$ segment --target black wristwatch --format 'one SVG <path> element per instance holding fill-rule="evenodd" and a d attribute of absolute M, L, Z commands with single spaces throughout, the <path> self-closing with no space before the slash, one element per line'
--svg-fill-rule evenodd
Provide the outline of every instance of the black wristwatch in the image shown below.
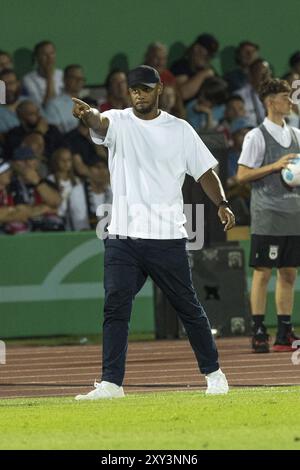
<path fill-rule="evenodd" d="M 221 207 L 226 207 L 230 209 L 231 209 L 231 207 L 228 201 L 226 200 L 222 200 L 218 205 L 218 209 Z"/>

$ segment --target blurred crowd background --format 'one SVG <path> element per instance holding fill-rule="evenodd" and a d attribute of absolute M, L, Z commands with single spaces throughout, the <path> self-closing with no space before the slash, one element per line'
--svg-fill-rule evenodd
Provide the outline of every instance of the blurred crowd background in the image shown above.
<path fill-rule="evenodd" d="M 12 55 L 4 50 L 0 50 L 0 78 L 6 85 L 6 104 L 0 105 L 0 234 L 17 234 L 33 231 L 93 230 L 97 223 L 96 208 L 103 203 L 110 203 L 112 199 L 107 161 L 108 157 L 106 148 L 92 144 L 88 129 L 72 115 L 72 97 L 79 97 L 102 112 L 113 108 L 124 109 L 130 105 L 127 89 L 127 68 L 112 67 L 103 83 L 90 85 L 86 80 L 84 64 L 70 63 L 62 70 L 56 66 L 57 51 L 54 43 L 47 39 L 36 44 L 32 52 L 33 65 L 32 70 L 21 76 L 16 70 Z M 237 163 L 247 131 L 263 122 L 265 110 L 258 96 L 258 90 L 262 83 L 274 74 L 267 57 L 262 56 L 260 45 L 248 38 L 235 45 L 235 65 L 222 76 L 215 69 L 212 63 L 219 51 L 219 40 L 214 34 L 205 32 L 198 35 L 183 53 L 181 58 L 171 62 L 167 45 L 157 40 L 148 45 L 140 62 L 154 67 L 159 71 L 164 87 L 160 102 L 161 109 L 189 122 L 204 140 L 220 138 L 224 149 L 220 165 L 223 169 L 222 178 L 228 197 L 236 211 L 237 223 L 241 225 L 249 225 L 249 207 L 250 187 L 236 182 Z M 300 79 L 300 50 L 286 51 L 287 69 L 284 78 L 290 83 Z M 294 127 L 300 128 L 299 106 L 295 104 L 287 122 Z"/>

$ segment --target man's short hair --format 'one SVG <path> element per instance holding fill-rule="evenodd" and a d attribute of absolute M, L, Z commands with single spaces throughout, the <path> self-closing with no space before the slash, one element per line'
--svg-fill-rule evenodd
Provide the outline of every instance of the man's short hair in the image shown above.
<path fill-rule="evenodd" d="M 261 84 L 259 92 L 259 96 L 261 101 L 263 102 L 267 97 L 271 95 L 275 95 L 279 93 L 289 93 L 291 92 L 291 88 L 289 84 L 286 80 L 278 79 L 271 79 Z"/>
<path fill-rule="evenodd" d="M 65 78 L 69 75 L 70 71 L 74 69 L 78 69 L 82 70 L 82 66 L 78 64 L 71 64 L 67 66 L 64 69 L 64 78 Z"/>
<path fill-rule="evenodd" d="M 250 74 L 252 74 L 256 69 L 258 65 L 269 65 L 267 61 L 264 59 L 260 57 L 256 59 L 250 64 L 249 69 Z"/>
<path fill-rule="evenodd" d="M 235 101 L 239 101 L 243 103 L 245 103 L 245 100 L 239 95 L 233 94 L 235 95 L 228 96 L 230 97 L 226 100 L 226 104 L 228 104 Z"/>
<path fill-rule="evenodd" d="M 127 75 L 125 71 L 121 69 L 117 68 L 115 68 L 111 70 L 110 71 L 106 77 L 105 82 L 104 84 L 106 89 L 109 90 L 109 89 L 111 85 L 112 79 L 114 76 L 114 75 L 122 73 L 123 74 Z"/>
<path fill-rule="evenodd" d="M 42 41 L 41 41 L 34 46 L 34 49 L 32 55 L 32 60 L 34 63 L 36 59 L 40 49 L 44 47 L 46 45 L 53 45 L 54 49 L 55 47 L 55 46 L 52 41 L 48 40 L 44 40 Z"/>
<path fill-rule="evenodd" d="M 3 69 L 0 73 L 0 80 L 3 80 L 4 77 L 9 74 L 14 74 L 18 79 L 16 72 L 12 69 L 10 69 L 6 68 L 8 69 Z"/>
<path fill-rule="evenodd" d="M 3 50 L 0 50 L 0 55 L 7 55 L 5 56 L 11 57 L 9 53 Z"/>
<path fill-rule="evenodd" d="M 37 107 L 36 103 L 33 101 L 29 99 L 24 99 L 17 105 L 16 109 L 16 113 L 19 118 L 20 118 L 21 115 L 24 108 L 27 108 L 25 107 L 29 104 L 33 105 L 32 104 Z"/>
<path fill-rule="evenodd" d="M 240 64 L 240 54 L 242 49 L 246 46 L 250 46 L 256 49 L 257 52 L 259 49 L 259 45 L 256 44 L 251 41 L 247 40 L 243 40 L 245 41 L 240 42 L 238 46 L 235 51 L 235 59 L 237 64 Z"/>

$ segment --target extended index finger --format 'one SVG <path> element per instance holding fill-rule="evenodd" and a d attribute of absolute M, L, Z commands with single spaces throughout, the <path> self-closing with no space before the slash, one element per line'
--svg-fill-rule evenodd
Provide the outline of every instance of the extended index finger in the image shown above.
<path fill-rule="evenodd" d="M 72 97 L 72 99 L 74 103 L 79 105 L 82 106 L 87 107 L 85 108 L 90 108 L 90 106 L 88 104 L 81 100 L 77 98 Z"/>

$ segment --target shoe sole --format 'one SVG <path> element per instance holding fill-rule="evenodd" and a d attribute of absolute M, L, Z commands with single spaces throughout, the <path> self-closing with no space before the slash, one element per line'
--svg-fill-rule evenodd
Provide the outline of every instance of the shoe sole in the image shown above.
<path fill-rule="evenodd" d="M 292 352 L 297 351 L 297 348 L 293 348 L 292 346 L 282 345 L 274 345 L 272 349 L 274 353 L 275 352 Z"/>
<path fill-rule="evenodd" d="M 261 354 L 265 353 L 269 353 L 270 351 L 270 349 L 265 347 L 260 347 L 262 348 L 258 348 L 256 349 L 252 348 L 252 352 L 255 354 L 256 353 Z"/>
<path fill-rule="evenodd" d="M 123 398 L 126 396 L 124 395 L 120 396 L 106 397 L 88 398 L 83 398 L 83 397 L 79 395 L 74 398 L 77 401 L 89 401 L 106 400 L 111 400 L 116 399 Z"/>

